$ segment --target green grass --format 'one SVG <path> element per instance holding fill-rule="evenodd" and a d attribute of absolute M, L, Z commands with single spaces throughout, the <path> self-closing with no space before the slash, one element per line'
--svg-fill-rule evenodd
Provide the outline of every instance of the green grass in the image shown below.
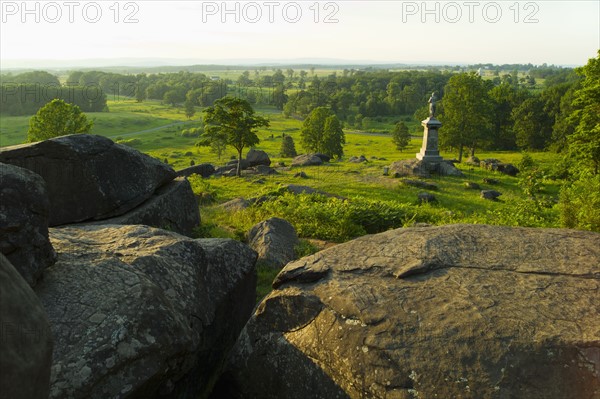
<path fill-rule="evenodd" d="M 343 242 L 357 235 L 383 228 L 407 226 L 419 221 L 434 224 L 459 223 L 477 223 L 558 227 L 558 207 L 553 205 L 539 210 L 526 199 L 519 185 L 519 179 L 474 167 L 458 165 L 466 176 L 427 179 L 440 187 L 434 193 L 438 201 L 431 205 L 418 205 L 417 195 L 422 189 L 406 186 L 398 179 L 382 175 L 383 168 L 396 160 L 414 158 L 422 140 L 414 138 L 403 152 L 396 151 L 388 134 L 347 131 L 344 160 L 334 161 L 327 165 L 280 170 L 277 175 L 234 178 L 213 177 L 192 182 L 197 195 L 210 194 L 211 201 L 205 201 L 201 206 L 202 226 L 197 232 L 198 236 L 232 238 L 244 241 L 246 233 L 253 224 L 272 216 L 286 217 L 308 239 Z M 95 122 L 92 133 L 126 141 L 130 146 L 162 160 L 166 159 L 176 169 L 187 167 L 192 160 L 196 163 L 224 164 L 236 153 L 229 147 L 220 160 L 206 147 L 195 147 L 196 137 L 181 137 L 181 129 L 200 124 L 196 121 L 187 121 L 181 109 L 166 106 L 154 101 L 139 103 L 127 98 L 109 101 L 110 112 L 88 114 Z M 272 107 L 260 107 L 255 110 L 270 119 L 272 125 L 257 132 L 261 141 L 257 148 L 266 151 L 275 166 L 280 162 L 290 165 L 291 159 L 278 156 L 283 134 L 293 136 L 298 153 L 302 153 L 300 142 L 301 121 L 285 117 Z M 0 146 L 22 143 L 25 139 L 29 117 L 0 117 Z M 218 205 L 236 197 L 252 198 L 274 193 L 280 196 L 278 200 L 262 207 L 254 206 L 244 211 L 229 214 Z M 347 201 L 308 198 L 281 195 L 281 187 L 288 184 L 301 184 L 344 197 Z M 489 201 L 479 198 L 479 190 L 468 190 L 463 186 L 466 181 L 478 182 L 484 189 L 495 189 L 503 193 L 499 201 Z M 497 158 L 517 165 L 523 155 L 517 152 L 477 152 L 478 158 Z M 376 132 L 389 131 L 397 120 L 404 117 L 367 120 L 365 128 Z M 259 298 L 267 294 L 276 271 L 259 267 Z M 559 162 L 559 155 L 542 152 L 530 154 L 540 167 L 550 169 Z M 543 195 L 553 199 L 557 198 L 561 181 L 545 180 Z M 370 162 L 360 164 L 346 162 L 349 157 L 364 155 Z M 495 187 L 483 184 L 484 177 L 493 177 L 501 182 Z M 456 158 L 456 153 L 441 152 L 445 159 Z M 417 132 L 419 125 L 416 121 L 409 123 L 411 131 Z M 307 179 L 293 177 L 300 170 L 308 175 Z M 305 246 L 301 253 L 309 253 L 317 249 Z M 260 177 L 262 184 L 256 182 Z"/>

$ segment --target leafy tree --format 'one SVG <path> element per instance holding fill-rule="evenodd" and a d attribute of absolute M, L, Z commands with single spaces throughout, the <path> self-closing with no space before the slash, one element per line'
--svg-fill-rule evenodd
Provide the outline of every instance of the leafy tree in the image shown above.
<path fill-rule="evenodd" d="M 590 170 L 595 175 L 600 174 L 600 49 L 596 58 L 591 58 L 584 67 L 578 69 L 577 72 L 585 77 L 581 83 L 581 88 L 575 91 L 573 103 L 574 111 L 569 118 L 569 120 L 575 128 L 573 134 L 568 137 L 569 148 L 569 152 L 572 157 L 580 161 L 580 166 Z"/>
<path fill-rule="evenodd" d="M 343 146 L 345 143 L 345 137 L 344 133 L 342 129 L 342 125 L 340 121 L 335 114 L 330 116 L 325 120 L 324 129 L 325 149 L 325 153 L 331 156 L 335 156 L 339 158 L 343 157 Z"/>
<path fill-rule="evenodd" d="M 294 141 L 292 137 L 288 135 L 284 135 L 283 138 L 281 148 L 281 156 L 284 157 L 295 157 L 297 154 Z"/>
<path fill-rule="evenodd" d="M 42 107 L 38 111 L 30 120 L 30 124 L 27 136 L 28 142 L 35 142 L 69 134 L 88 133 L 92 127 L 94 121 L 88 121 L 86 115 L 82 113 L 79 107 L 65 102 L 59 99 L 54 99 Z"/>
<path fill-rule="evenodd" d="M 408 128 L 404 122 L 397 122 L 395 126 L 392 132 L 391 131 L 392 136 L 392 140 L 395 145 L 397 149 L 401 151 L 407 147 L 410 142 L 411 137 Z"/>
<path fill-rule="evenodd" d="M 442 102 L 444 110 L 442 121 L 444 126 L 440 131 L 440 144 L 459 149 L 458 161 L 462 161 L 464 146 L 471 147 L 471 155 L 474 155 L 474 151 L 478 143 L 485 139 L 490 127 L 490 102 L 485 84 L 481 77 L 474 73 L 462 73 L 451 76 L 445 88 Z"/>
<path fill-rule="evenodd" d="M 169 105 L 174 106 L 177 104 L 178 100 L 178 94 L 176 90 L 170 90 L 166 92 L 165 93 L 163 97 L 163 102 L 166 104 L 171 104 Z"/>
<path fill-rule="evenodd" d="M 343 144 L 345 144 L 345 137 L 339 120 L 332 110 L 326 107 L 318 107 L 313 109 L 305 120 L 301 132 L 301 142 L 303 147 L 308 151 L 318 152 L 333 156 L 341 157 L 343 154 Z"/>
<path fill-rule="evenodd" d="M 549 143 L 552 133 L 552 128 L 553 122 L 544 109 L 544 101 L 538 96 L 532 96 L 524 101 L 516 108 L 512 112 L 512 117 L 514 121 L 513 129 L 516 137 L 516 143 L 520 149 L 531 149 L 540 150 L 545 148 Z"/>
<path fill-rule="evenodd" d="M 269 123 L 268 119 L 255 115 L 252 106 L 245 100 L 229 96 L 227 96 L 215 101 L 214 105 L 206 109 L 203 120 L 205 124 L 204 131 L 204 137 L 212 142 L 221 140 L 236 150 L 238 154 L 238 162 L 237 175 L 241 177 L 241 168 L 242 152 L 244 148 L 258 144 L 260 140 L 256 134 L 256 128 L 263 126 L 268 127 Z"/>
<path fill-rule="evenodd" d="M 185 112 L 185 114 L 189 121 L 195 114 L 196 112 L 193 102 L 189 100 L 186 100 L 184 104 Z"/>

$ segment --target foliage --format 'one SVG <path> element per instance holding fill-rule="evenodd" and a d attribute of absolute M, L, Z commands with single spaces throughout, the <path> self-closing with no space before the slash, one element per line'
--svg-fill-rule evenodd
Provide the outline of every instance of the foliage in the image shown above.
<path fill-rule="evenodd" d="M 391 133 L 392 137 L 392 140 L 395 145 L 397 149 L 401 151 L 407 147 L 410 142 L 411 137 L 408 128 L 404 122 L 398 122 L 395 126 Z"/>
<path fill-rule="evenodd" d="M 514 126 L 513 128 L 515 133 L 517 146 L 522 149 L 539 150 L 544 149 L 552 135 L 552 128 L 553 122 L 544 110 L 544 101 L 538 96 L 533 96 L 528 98 L 512 111 L 512 117 L 514 121 Z"/>
<path fill-rule="evenodd" d="M 131 147 L 134 147 L 142 145 L 142 140 L 134 138 L 132 139 L 125 139 L 117 140 L 116 143 L 124 145 Z"/>
<path fill-rule="evenodd" d="M 458 160 L 462 162 L 463 149 L 466 145 L 470 148 L 472 156 L 475 149 L 485 136 L 491 127 L 490 118 L 491 105 L 486 85 L 479 75 L 472 73 L 463 73 L 452 76 L 445 88 L 444 96 L 442 100 L 443 108 L 443 114 L 440 118 L 444 125 L 440 132 L 440 142 L 442 146 L 455 148 L 459 150 Z"/>
<path fill-rule="evenodd" d="M 185 114 L 188 120 L 192 118 L 195 114 L 196 112 L 195 107 L 192 101 L 190 100 L 186 100 L 184 104 L 184 108 Z"/>
<path fill-rule="evenodd" d="M 39 141 L 69 134 L 88 133 L 92 127 L 94 121 L 88 121 L 86 115 L 82 113 L 79 107 L 65 102 L 62 100 L 56 99 L 51 101 L 38 110 L 38 112 L 30 120 L 30 124 L 28 132 L 28 141 L 31 142 Z"/>
<path fill-rule="evenodd" d="M 280 154 L 283 157 L 287 157 L 289 158 L 297 156 L 297 152 L 295 146 L 295 144 L 293 138 L 289 135 L 284 135 L 282 139 L 281 149 Z"/>
<path fill-rule="evenodd" d="M 594 175 L 589 174 L 570 184 L 566 184 L 561 190 L 560 195 L 560 219 L 562 227 L 581 229 L 600 232 L 600 175 L 596 174 Z"/>
<path fill-rule="evenodd" d="M 214 106 L 205 109 L 204 121 L 205 125 L 203 137 L 211 142 L 221 143 L 223 142 L 232 147 L 237 151 L 239 161 L 238 166 L 237 175 L 241 177 L 241 171 L 240 166 L 242 158 L 242 152 L 245 147 L 250 147 L 259 143 L 259 139 L 256 133 L 256 128 L 269 126 L 269 122 L 266 118 L 255 115 L 252 106 L 245 100 L 238 98 L 228 96 L 215 101 Z"/>
<path fill-rule="evenodd" d="M 308 115 L 303 124 L 301 132 L 301 138 L 302 146 L 308 151 L 317 152 L 339 157 L 343 156 L 343 146 L 345 143 L 345 136 L 340 122 L 331 109 L 324 107 L 317 107 Z"/>
<path fill-rule="evenodd" d="M 575 110 L 568 119 L 575 127 L 574 133 L 568 137 L 569 153 L 573 158 L 579 160 L 579 166 L 589 170 L 597 176 L 600 172 L 600 49 L 597 57 L 589 60 L 587 65 L 577 70 L 578 73 L 585 76 L 580 88 L 574 92 L 573 106 Z"/>

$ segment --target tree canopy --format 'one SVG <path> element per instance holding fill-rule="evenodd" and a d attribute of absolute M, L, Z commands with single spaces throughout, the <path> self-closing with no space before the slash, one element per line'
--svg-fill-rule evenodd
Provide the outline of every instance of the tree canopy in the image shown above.
<path fill-rule="evenodd" d="M 340 121 L 330 108 L 324 107 L 318 107 L 313 109 L 305 120 L 301 132 L 301 145 L 308 151 L 323 153 L 332 156 L 343 157 L 343 146 L 345 143 L 345 136 Z"/>
<path fill-rule="evenodd" d="M 235 97 L 227 96 L 215 101 L 214 105 L 204 110 L 204 133 L 203 137 L 208 141 L 219 140 L 234 148 L 238 154 L 238 164 L 237 175 L 241 176 L 241 171 L 240 167 L 242 158 L 242 152 L 245 147 L 250 147 L 258 144 L 260 140 L 256 134 L 256 128 L 269 126 L 269 120 L 263 117 L 255 115 L 254 110 L 248 101 Z"/>
<path fill-rule="evenodd" d="M 393 142 L 397 149 L 401 151 L 409 145 L 411 136 L 408 128 L 404 122 L 397 122 L 395 126 L 391 133 Z"/>
<path fill-rule="evenodd" d="M 443 108 L 443 114 L 440 118 L 444 125 L 440 132 L 440 143 L 445 146 L 459 149 L 459 163 L 462 159 L 464 145 L 468 146 L 473 154 L 476 147 L 481 141 L 491 126 L 489 118 L 490 114 L 490 102 L 485 82 L 476 73 L 463 73 L 452 76 L 445 88 L 442 100 Z"/>
<path fill-rule="evenodd" d="M 54 99 L 42 107 L 38 111 L 30 120 L 30 126 L 27 135 L 28 142 L 33 142 L 45 140 L 55 137 L 71 134 L 88 133 L 93 125 L 93 121 L 89 121 L 84 113 L 82 113 L 79 107 L 65 102 L 59 99 Z"/>

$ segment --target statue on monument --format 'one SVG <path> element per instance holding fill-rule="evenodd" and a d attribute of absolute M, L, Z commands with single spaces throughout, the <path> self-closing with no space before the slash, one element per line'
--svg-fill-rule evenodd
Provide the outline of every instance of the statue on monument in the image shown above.
<path fill-rule="evenodd" d="M 429 105 L 429 117 L 434 119 L 436 110 L 436 105 L 435 103 L 437 99 L 434 91 L 428 101 Z"/>

